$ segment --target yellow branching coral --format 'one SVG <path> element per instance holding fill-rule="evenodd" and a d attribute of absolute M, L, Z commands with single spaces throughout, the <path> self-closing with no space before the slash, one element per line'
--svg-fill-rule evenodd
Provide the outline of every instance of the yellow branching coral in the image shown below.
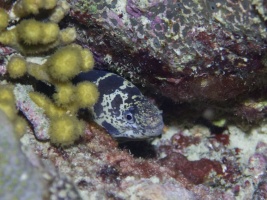
<path fill-rule="evenodd" d="M 57 2 L 57 0 L 21 0 L 17 1 L 14 7 L 14 11 L 17 16 L 20 17 L 24 17 L 30 14 L 35 14 L 33 15 L 39 14 L 40 9 L 51 9 L 55 7 Z"/>
<path fill-rule="evenodd" d="M 13 56 L 9 61 L 8 65 L 7 66 L 7 71 L 9 74 L 11 78 L 18 78 L 26 74 L 27 70 L 27 64 L 25 60 L 21 57 L 17 56 Z"/>
<path fill-rule="evenodd" d="M 51 14 L 52 15 L 48 18 L 52 21 L 58 23 L 68 12 L 70 8 L 69 4 L 67 2 L 63 0 L 59 1 L 55 0 L 18 0 L 15 4 L 13 10 L 14 8 L 14 12 L 17 17 L 24 17 L 31 14 L 35 15 L 39 14 L 42 10 L 50 10 Z"/>
<path fill-rule="evenodd" d="M 18 45 L 18 40 L 17 31 L 15 28 L 7 31 L 4 31 L 0 33 L 0 43 L 4 44 L 2 45 L 7 45 L 15 47 Z"/>
<path fill-rule="evenodd" d="M 17 116 L 14 122 L 16 123 L 14 125 L 15 131 L 17 134 L 17 135 L 19 138 L 23 136 L 23 135 L 26 131 L 26 127 L 27 123 L 26 123 L 25 119 L 19 116 Z"/>
<path fill-rule="evenodd" d="M 11 87 L 5 86 L 0 86 L 0 95 L 1 93 L 0 98 L 0 102 L 4 101 L 11 102 L 15 102 L 15 100 L 13 92 Z"/>
<path fill-rule="evenodd" d="M 43 8 L 48 10 L 51 9 L 55 8 L 55 7 L 57 4 L 57 0 L 43 0 Z"/>
<path fill-rule="evenodd" d="M 53 55 L 49 58 L 46 64 L 49 73 L 52 78 L 63 82 L 68 81 L 77 75 L 81 70 L 82 59 L 81 54 L 78 48 L 68 46 L 60 49 Z"/>
<path fill-rule="evenodd" d="M 11 87 L 7 86 L 0 86 L 0 110 L 2 110 L 7 116 L 10 120 L 15 120 L 17 112 L 15 105 L 15 100 L 13 92 Z"/>
<path fill-rule="evenodd" d="M 54 42 L 58 39 L 59 35 L 59 28 L 57 24 L 55 23 L 50 22 L 46 23 L 37 21 L 33 19 L 28 19 L 30 20 L 24 20 L 18 25 L 16 27 L 18 34 L 19 40 L 23 43 L 30 45 L 43 44 L 48 44 Z"/>
<path fill-rule="evenodd" d="M 7 68 L 8 75 L 12 78 L 18 78 L 26 74 L 30 75 L 36 79 L 51 85 L 55 86 L 56 90 L 51 98 L 38 92 L 29 92 L 30 99 L 39 107 L 43 109 L 43 113 L 49 118 L 50 122 L 49 134 L 51 142 L 56 145 L 67 146 L 72 144 L 84 133 L 85 127 L 85 123 L 77 119 L 77 113 L 80 108 L 85 108 L 92 107 L 97 101 L 99 94 L 96 86 L 92 83 L 84 82 L 74 86 L 71 81 L 75 76 L 84 71 L 88 71 L 92 69 L 94 65 L 93 55 L 90 51 L 72 43 L 76 38 L 76 32 L 75 28 L 67 28 L 60 30 L 58 23 L 68 12 L 70 8 L 69 4 L 63 0 L 18 0 L 13 7 L 14 14 L 20 19 L 16 25 L 8 28 L 9 16 L 4 10 L 0 9 L 0 43 L 4 45 L 10 46 L 19 51 L 24 57 L 16 55 L 11 57 L 8 63 Z M 13 122 L 17 133 L 20 135 L 25 132 L 25 119 L 17 117 L 17 112 L 11 90 L 4 90 L 0 85 L 0 107 Z M 40 59 L 25 58 L 29 55 L 42 55 L 44 52 L 47 57 Z M 46 55 L 51 52 L 55 52 L 52 56 Z M 37 19 L 43 19 L 41 22 Z"/>
<path fill-rule="evenodd" d="M 45 9 L 51 9 L 50 14 L 51 19 L 45 22 L 38 21 L 34 19 L 23 19 L 15 26 L 6 31 L 6 27 L 8 26 L 9 15 L 2 9 L 0 11 L 0 43 L 10 46 L 16 49 L 20 52 L 25 55 L 30 55 L 43 53 L 55 48 L 59 46 L 69 44 L 75 40 L 76 36 L 76 32 L 74 28 L 66 28 L 61 32 L 57 23 L 67 14 L 69 10 L 69 6 L 66 1 L 48 0 L 18 0 L 13 7 L 15 14 L 19 17 L 25 17 L 28 15 L 33 14 L 35 15 L 41 13 Z"/>
<path fill-rule="evenodd" d="M 79 98 L 77 102 L 81 108 L 86 108 L 91 107 L 95 104 L 98 99 L 99 95 L 99 93 L 97 89 L 96 85 L 90 82 L 85 81 L 80 83 L 76 86 L 76 96 L 79 97 Z"/>
<path fill-rule="evenodd" d="M 18 112 L 15 105 L 15 98 L 13 92 L 13 87 L 12 87 L 9 85 L 0 85 L 0 110 L 1 110 L 5 113 L 9 120 L 13 122 L 16 134 L 17 134 L 17 137 L 20 137 L 25 133 L 26 129 L 26 121 L 22 118 L 17 115 L 17 111 Z"/>
<path fill-rule="evenodd" d="M 23 43 L 30 44 L 36 44 L 40 43 L 41 40 L 43 36 L 43 30 L 41 24 L 41 22 L 39 22 L 33 19 L 29 19 L 31 20 L 24 20 L 16 27 L 17 29 L 18 34 L 19 38 Z"/>
<path fill-rule="evenodd" d="M 2 110 L 7 116 L 10 120 L 15 120 L 17 112 L 17 111 L 15 107 L 14 102 L 1 101 L 0 104 L 0 110 Z"/>
<path fill-rule="evenodd" d="M 82 49 L 84 50 L 81 50 L 82 59 L 83 63 L 82 68 L 83 71 L 88 71 L 93 69 L 94 64 L 94 60 L 92 52 L 86 49 Z"/>
<path fill-rule="evenodd" d="M 39 12 L 39 10 L 42 6 L 42 0 L 19 0 L 21 1 L 17 1 L 14 7 L 14 13 L 19 17 L 23 17 L 30 14 L 38 14 Z"/>
<path fill-rule="evenodd" d="M 51 21 L 57 23 L 62 20 L 64 16 L 68 13 L 70 9 L 70 5 L 67 2 L 67 1 L 62 0 L 57 2 L 57 6 L 53 9 L 53 11 L 50 16 L 49 19 Z"/>
<path fill-rule="evenodd" d="M 41 41 L 42 44 L 48 44 L 56 41 L 57 39 L 58 41 L 60 30 L 58 24 L 51 22 L 46 23 L 42 24 L 42 28 L 44 32 L 43 35 L 43 37 Z"/>
<path fill-rule="evenodd" d="M 56 86 L 56 93 L 54 93 L 53 98 L 58 106 L 66 107 L 70 105 L 70 104 L 74 102 L 75 96 L 75 87 L 71 84 L 59 84 L 57 85 Z"/>
<path fill-rule="evenodd" d="M 38 80 L 40 80 L 46 82 L 52 82 L 51 77 L 50 79 L 49 73 L 48 75 L 46 71 L 46 67 L 45 65 L 41 65 L 34 63 L 27 63 L 27 73 L 32 76 L 36 78 Z"/>
<path fill-rule="evenodd" d="M 44 108 L 48 107 L 51 102 L 50 102 L 49 98 L 42 94 L 38 92 L 30 92 L 29 95 L 31 99 L 32 99 L 35 104 L 42 108 Z"/>
<path fill-rule="evenodd" d="M 0 31 L 5 30 L 8 25 L 9 17 L 5 10 L 1 8 L 0 9 Z"/>
<path fill-rule="evenodd" d="M 85 125 L 84 122 L 78 120 L 77 118 L 69 116 L 66 115 L 61 117 L 53 118 L 51 119 L 50 130 L 50 141 L 54 144 L 63 146 L 67 146 L 73 144 L 75 140 L 76 140 L 83 134 L 85 129 Z"/>
<path fill-rule="evenodd" d="M 64 44 L 69 44 L 73 42 L 76 38 L 77 35 L 76 32 L 75 28 L 67 28 L 60 31 L 60 41 Z"/>
<path fill-rule="evenodd" d="M 67 111 L 66 110 L 55 105 L 49 98 L 42 94 L 38 92 L 30 92 L 29 95 L 30 97 L 33 101 L 36 104 L 40 107 L 44 109 L 45 113 L 50 117 L 57 117 L 65 115 Z"/>
<path fill-rule="evenodd" d="M 64 116 L 67 115 L 67 110 L 54 104 L 52 101 L 48 106 L 49 107 L 44 108 L 45 112 L 48 116 L 49 118 L 58 117 Z"/>

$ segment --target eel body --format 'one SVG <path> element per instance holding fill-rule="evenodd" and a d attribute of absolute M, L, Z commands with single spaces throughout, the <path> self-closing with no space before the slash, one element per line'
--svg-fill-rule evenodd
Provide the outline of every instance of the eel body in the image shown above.
<path fill-rule="evenodd" d="M 92 109 L 92 113 L 95 121 L 104 128 L 114 137 L 120 139 L 144 139 L 157 136 L 161 134 L 163 129 L 163 125 L 162 112 L 152 103 L 145 97 L 142 94 L 139 89 L 127 80 L 113 73 L 107 72 L 106 71 L 92 70 L 92 71 L 81 73 L 75 78 L 74 82 L 91 81 L 97 85 L 100 95 L 99 99 Z"/>

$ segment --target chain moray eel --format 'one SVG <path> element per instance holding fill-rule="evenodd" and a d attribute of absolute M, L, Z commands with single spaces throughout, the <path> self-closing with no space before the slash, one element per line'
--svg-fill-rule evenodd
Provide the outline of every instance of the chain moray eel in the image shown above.
<path fill-rule="evenodd" d="M 92 70 L 92 71 L 81 73 L 74 79 L 74 83 L 85 81 L 90 81 L 96 84 L 100 93 L 99 99 L 92 109 L 92 113 L 95 121 L 104 128 L 114 137 L 120 139 L 144 139 L 160 135 L 163 129 L 163 125 L 162 112 L 146 98 L 142 94 L 137 87 L 127 80 L 113 73 L 107 72 L 106 71 Z"/>

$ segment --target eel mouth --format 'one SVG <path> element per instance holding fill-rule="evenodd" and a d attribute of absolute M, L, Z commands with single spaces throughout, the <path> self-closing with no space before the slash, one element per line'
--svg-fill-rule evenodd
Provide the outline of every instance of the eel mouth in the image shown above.
<path fill-rule="evenodd" d="M 157 137 L 163 133 L 163 131 L 164 125 L 163 120 L 161 115 L 160 115 L 152 119 L 151 121 L 151 118 L 146 122 L 146 126 L 141 126 L 143 130 L 146 130 L 143 132 L 138 130 L 138 126 L 135 130 L 137 134 L 133 134 L 134 137 L 129 137 L 128 140 L 144 140 Z M 147 123 L 147 122 L 151 122 L 149 123 Z"/>
<path fill-rule="evenodd" d="M 122 137 L 116 137 L 116 141 L 119 143 L 133 142 L 144 141 L 151 141 L 160 136 L 162 134 L 157 134 L 159 135 L 155 135 L 147 137 L 132 138 L 124 136 Z"/>
<path fill-rule="evenodd" d="M 126 132 L 123 134 L 118 135 L 116 136 L 116 140 L 120 143 L 126 142 L 129 141 L 138 141 L 152 139 L 157 137 L 162 134 L 164 125 L 162 118 L 161 117 L 156 121 L 155 121 L 149 125 L 148 125 L 142 128 L 146 131 L 142 133 L 138 131 L 138 128 L 135 129 L 136 133 L 127 134 Z M 131 129 L 130 131 L 133 132 L 135 131 Z"/>
<path fill-rule="evenodd" d="M 164 126 L 164 124 L 162 118 L 162 117 L 159 118 L 161 119 L 156 122 L 153 122 L 153 126 L 149 125 L 148 127 L 147 125 L 146 134 L 149 137 L 156 137 L 162 134 Z"/>

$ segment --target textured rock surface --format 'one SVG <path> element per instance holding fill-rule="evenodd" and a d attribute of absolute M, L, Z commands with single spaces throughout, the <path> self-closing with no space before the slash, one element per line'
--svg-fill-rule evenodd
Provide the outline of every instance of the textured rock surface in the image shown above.
<path fill-rule="evenodd" d="M 45 183 L 41 173 L 35 168 L 31 164 L 21 150 L 19 142 L 15 134 L 11 123 L 7 120 L 5 115 L 0 110 L 0 134 L 1 138 L 0 143 L 0 199 L 43 199 L 45 196 Z"/>
<path fill-rule="evenodd" d="M 204 185 L 211 181 L 216 179 L 216 172 L 209 165 L 213 165 L 217 167 L 220 174 L 221 165 L 207 159 L 208 165 L 202 164 L 198 166 L 185 158 L 187 164 L 187 170 L 181 173 L 177 167 L 172 167 L 174 163 L 168 160 L 170 155 L 162 150 L 165 145 L 159 144 L 157 154 L 166 153 L 166 158 L 161 160 L 154 156 L 149 159 L 135 158 L 126 150 L 122 150 L 118 148 L 117 144 L 106 132 L 92 124 L 88 128 L 85 137 L 74 146 L 63 149 L 52 146 L 48 143 L 42 143 L 35 140 L 31 134 L 26 134 L 23 139 L 23 145 L 33 147 L 35 151 L 41 157 L 44 162 L 52 162 L 60 172 L 68 175 L 75 183 L 83 199 L 136 199 L 153 199 L 157 196 L 160 199 L 173 199 L 174 196 L 178 196 L 182 199 L 211 199 L 215 199 L 227 197 L 233 199 L 233 193 L 227 194 L 223 189 L 212 189 Z M 145 146 L 150 144 L 143 142 L 142 146 L 136 147 L 146 154 L 147 150 Z M 196 172 L 191 175 L 191 180 L 185 174 L 191 170 Z M 169 152 L 180 156 L 175 152 L 175 148 L 170 146 Z M 178 157 L 177 161 L 173 159 L 176 163 L 181 161 Z M 196 182 L 192 181 L 193 179 L 201 181 Z M 207 180 L 206 176 L 212 176 Z"/>
<path fill-rule="evenodd" d="M 47 199 L 52 199 L 56 200 L 63 199 L 81 199 L 71 179 L 63 175 L 58 174 L 50 161 L 46 162 L 47 166 L 44 166 L 37 155 L 33 153 L 32 147 L 25 145 L 21 145 L 13 129 L 13 125 L 7 119 L 1 110 L 0 112 L 0 138 L 1 136 L 0 145 L 0 199 L 16 199 L 25 200 L 34 199 L 38 200 Z"/>
<path fill-rule="evenodd" d="M 88 1 L 79 0 L 71 1 L 72 7 L 71 16 L 86 27 L 81 27 L 80 42 L 89 46 L 95 54 L 100 68 L 105 68 L 116 71 L 132 80 L 176 101 L 201 101 L 205 100 L 222 101 L 234 98 L 242 94 L 247 95 L 249 91 L 254 90 L 264 85 L 266 73 L 265 66 L 266 28 L 264 20 L 266 5 L 261 1 L 252 1 L 247 0 L 231 1 L 208 0 L 204 1 L 175 1 L 171 0 L 159 1 L 140 1 L 136 0 L 110 1 Z"/>

